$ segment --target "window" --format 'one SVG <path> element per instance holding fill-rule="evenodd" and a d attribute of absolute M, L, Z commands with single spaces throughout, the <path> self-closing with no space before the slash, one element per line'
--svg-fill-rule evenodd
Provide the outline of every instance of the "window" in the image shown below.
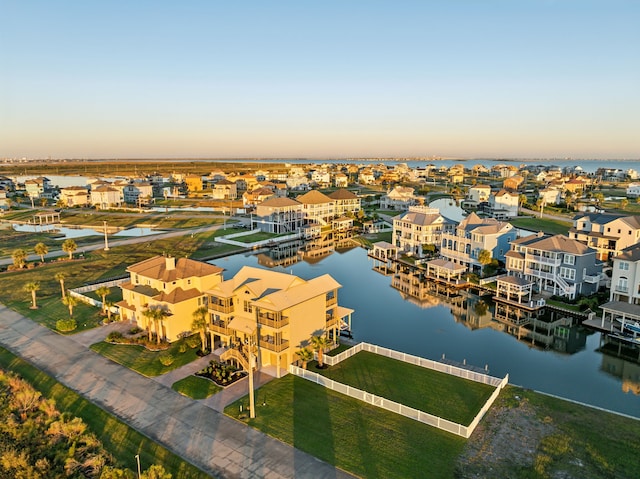
<path fill-rule="evenodd" d="M 571 280 L 575 280 L 575 269 L 574 269 L 562 267 L 560 269 L 560 276 L 567 279 Z"/>
<path fill-rule="evenodd" d="M 244 301 L 244 311 L 250 313 L 252 313 L 252 306 L 250 302 L 248 301 Z"/>
<path fill-rule="evenodd" d="M 570 265 L 574 265 L 575 263 L 575 256 L 570 254 L 565 254 L 564 257 L 564 263 Z"/>
<path fill-rule="evenodd" d="M 622 270 L 628 271 L 629 269 L 629 263 L 625 261 L 620 261 L 619 264 L 619 269 Z"/>

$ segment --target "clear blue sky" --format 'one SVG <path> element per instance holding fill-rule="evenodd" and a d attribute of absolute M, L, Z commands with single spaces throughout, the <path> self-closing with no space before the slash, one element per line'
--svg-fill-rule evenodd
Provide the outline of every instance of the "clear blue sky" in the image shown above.
<path fill-rule="evenodd" d="M 136 0 L 70 1 L 0 0 L 0 157 L 104 158 L 109 157 L 310 157 L 401 156 L 640 158 L 640 1 L 576 0 L 304 1 L 182 1 Z"/>

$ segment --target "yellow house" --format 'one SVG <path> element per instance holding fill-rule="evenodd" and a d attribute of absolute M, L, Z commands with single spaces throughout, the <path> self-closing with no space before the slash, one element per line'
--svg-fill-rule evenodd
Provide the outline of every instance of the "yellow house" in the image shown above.
<path fill-rule="evenodd" d="M 121 284 L 123 300 L 118 303 L 122 320 L 136 321 L 140 328 L 157 333 L 156 326 L 159 330 L 160 337 L 171 342 L 176 340 L 186 333 L 191 334 L 191 326 L 194 311 L 205 304 L 204 292 L 222 281 L 222 268 L 202 262 L 184 258 L 156 256 L 133 265 L 126 270 L 130 273 L 130 281 Z M 151 319 L 144 316 L 143 312 L 150 307 L 163 309 L 167 314 L 157 326 Z"/>
<path fill-rule="evenodd" d="M 338 289 L 342 286 L 328 274 L 309 280 L 305 280 L 293 275 L 253 267 L 245 266 L 233 278 L 219 283 L 208 290 L 209 326 L 212 344 L 216 346 L 222 345 L 225 349 L 220 358 L 233 361 L 248 370 L 248 349 L 252 350 L 257 360 L 256 367 L 275 366 L 278 377 L 281 370 L 297 360 L 297 351 L 308 345 L 311 335 L 325 335 L 330 342 L 336 342 L 342 322 L 350 324 L 352 310 L 338 305 Z"/>
<path fill-rule="evenodd" d="M 188 192 L 197 192 L 203 190 L 203 181 L 201 175 L 190 174 L 192 175 L 187 175 L 184 180 L 186 184 Z"/>

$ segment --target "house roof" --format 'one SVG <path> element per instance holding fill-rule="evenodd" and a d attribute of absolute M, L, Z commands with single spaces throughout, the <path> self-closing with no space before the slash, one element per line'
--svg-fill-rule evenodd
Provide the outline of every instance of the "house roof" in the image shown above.
<path fill-rule="evenodd" d="M 281 207 L 301 205 L 302 204 L 293 199 L 285 197 L 275 197 L 264 200 L 266 201 L 261 202 L 259 206 L 274 207 Z"/>
<path fill-rule="evenodd" d="M 444 224 L 448 223 L 452 224 L 453 222 L 444 217 L 440 213 L 434 214 L 428 214 L 410 210 L 401 216 L 400 220 L 409 222 L 415 225 L 421 226 L 425 226 L 434 224 L 440 222 Z"/>
<path fill-rule="evenodd" d="M 187 300 L 202 296 L 202 293 L 198 290 L 194 288 L 186 290 L 184 290 L 181 288 L 176 288 L 171 291 L 172 292 L 166 293 L 163 291 L 159 294 L 153 297 L 154 300 L 158 301 L 172 304 L 176 304 L 181 302 Z"/>
<path fill-rule="evenodd" d="M 321 276 L 307 281 L 301 284 L 296 284 L 289 288 L 278 290 L 262 296 L 259 300 L 254 303 L 257 307 L 263 307 L 270 310 L 281 311 L 315 297 L 326 294 L 328 292 L 341 287 L 342 286 L 329 275 L 326 274 Z"/>
<path fill-rule="evenodd" d="M 427 262 L 427 266 L 432 266 L 437 268 L 447 270 L 453 272 L 465 271 L 467 270 L 466 266 L 456 263 L 450 261 L 442 258 L 438 258 L 440 259 L 435 259 Z"/>
<path fill-rule="evenodd" d="M 130 266 L 127 271 L 138 274 L 145 277 L 166 282 L 174 281 L 180 279 L 194 277 L 203 277 L 222 273 L 223 269 L 207 263 L 186 258 L 180 258 L 176 260 L 174 258 L 167 258 L 163 256 L 156 256 Z M 167 270 L 167 263 L 170 264 L 172 259 L 175 261 L 175 267 Z"/>
<path fill-rule="evenodd" d="M 339 189 L 327 195 L 327 196 L 332 199 L 337 200 L 342 200 L 357 199 L 358 197 L 357 195 L 350 191 L 345 189 Z"/>
<path fill-rule="evenodd" d="M 317 190 L 312 190 L 308 192 L 295 198 L 300 202 L 304 204 L 317 204 L 330 203 L 334 200 L 331 198 Z"/>
<path fill-rule="evenodd" d="M 595 250 L 580 242 L 562 235 L 546 236 L 548 235 L 541 236 L 533 235 L 531 236 L 517 239 L 512 242 L 518 244 L 525 245 L 529 248 L 535 248 L 541 250 L 553 252 L 563 252 L 573 254 L 582 255 L 596 252 Z"/>
<path fill-rule="evenodd" d="M 621 253 L 613 258 L 614 261 L 619 260 L 635 262 L 640 261 L 640 245 L 636 244 L 623 249 Z"/>
<path fill-rule="evenodd" d="M 398 249 L 398 247 L 388 242 L 384 241 L 380 241 L 373 244 L 373 246 L 383 249 Z"/>
<path fill-rule="evenodd" d="M 508 276 L 504 276 L 497 278 L 497 282 L 500 282 L 507 283 L 519 286 L 525 286 L 530 284 L 532 283 L 528 280 L 516 276 L 506 275 Z"/>

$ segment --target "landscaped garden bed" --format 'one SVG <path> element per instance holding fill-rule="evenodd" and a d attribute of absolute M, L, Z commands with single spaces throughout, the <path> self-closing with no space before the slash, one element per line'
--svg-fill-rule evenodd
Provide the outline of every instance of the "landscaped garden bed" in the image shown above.
<path fill-rule="evenodd" d="M 224 387 L 228 386 L 245 377 L 247 373 L 228 363 L 211 360 L 208 366 L 197 372 L 196 376 L 208 379 L 212 381 L 219 386 Z"/>

